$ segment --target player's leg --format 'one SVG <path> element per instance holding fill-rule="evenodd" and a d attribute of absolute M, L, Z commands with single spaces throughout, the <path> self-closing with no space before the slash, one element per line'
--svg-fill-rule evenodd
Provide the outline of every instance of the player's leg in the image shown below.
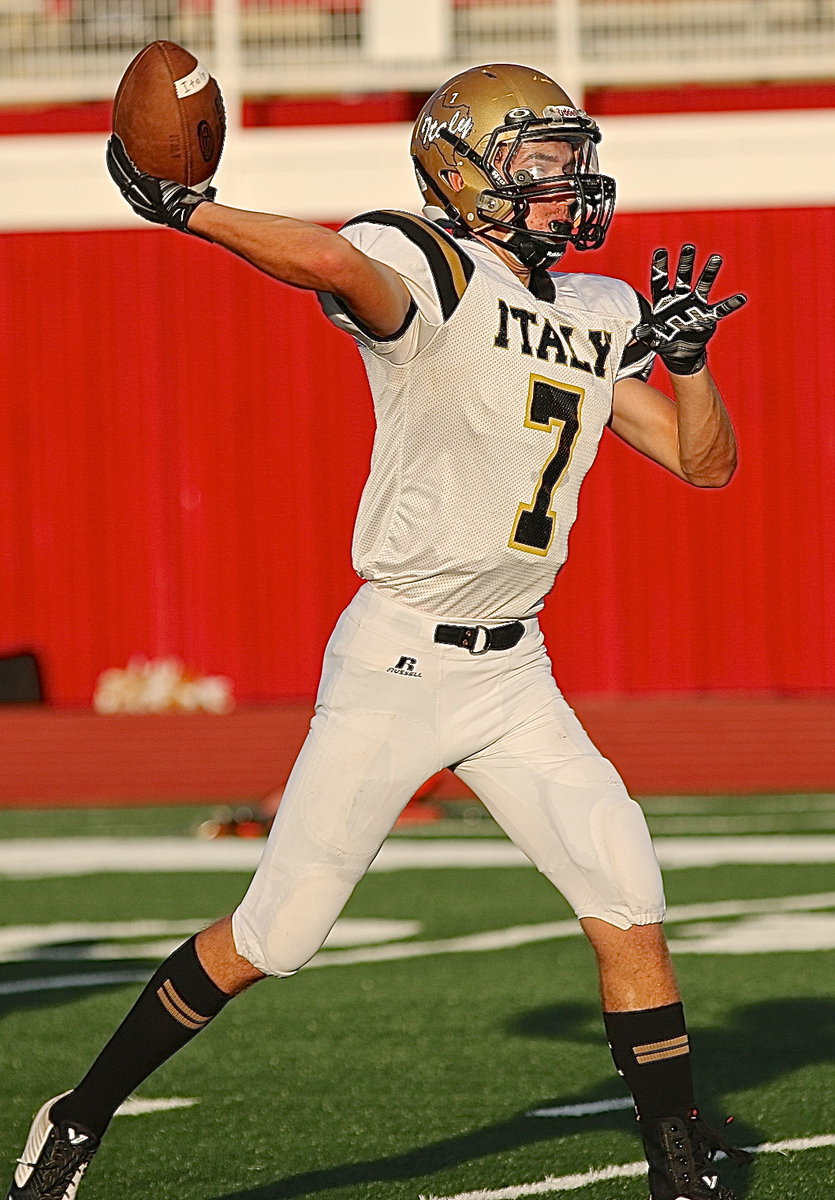
<path fill-rule="evenodd" d="M 237 951 L 263 973 L 286 978 L 301 969 L 320 948 L 359 880 L 363 876 L 416 788 L 437 769 L 437 748 L 433 732 L 400 713 L 378 712 L 361 705 L 348 709 L 339 707 L 316 711 L 309 738 L 293 770 L 260 863 L 243 900 L 232 916 L 231 929 Z"/>
<path fill-rule="evenodd" d="M 459 765 L 458 772 L 513 839 L 572 905 L 596 953 L 606 1025 L 618 1069 L 624 1073 L 640 1111 L 654 1108 L 660 1078 L 672 1079 L 657 1101 L 665 1107 L 675 1091 L 675 1111 L 694 1107 L 687 1050 L 671 1055 L 662 1068 L 624 1072 L 622 1043 L 641 1044 L 631 1033 L 633 1024 L 646 1032 L 650 1011 L 659 1015 L 645 1043 L 686 1039 L 680 997 L 662 930 L 664 900 L 660 874 L 642 813 L 610 766 L 589 744 L 584 733 L 571 728 L 577 720 L 570 712 L 555 714 L 550 745 L 559 747 L 558 755 L 533 746 L 547 725 L 542 718 L 493 745 L 488 752 Z M 644 1014 L 633 1022 L 632 1013 Z"/>
<path fill-rule="evenodd" d="M 680 997 L 661 924 L 665 909 L 661 878 L 643 815 L 609 762 L 603 759 L 554 685 L 546 657 L 537 673 L 534 654 L 519 654 L 521 669 L 509 675 L 505 685 L 506 701 L 515 718 L 508 732 L 456 769 L 508 833 L 573 906 L 594 949 L 598 964 L 606 1030 L 616 1067 L 633 1093 L 648 1161 L 652 1200 L 707 1197 L 729 1200 L 731 1193 L 721 1187 L 711 1164 L 714 1150 L 725 1145 L 704 1125 L 695 1109 L 688 1037 Z"/>
<path fill-rule="evenodd" d="M 315 719 L 292 773 L 258 871 L 239 910 L 188 941 L 163 963 L 76 1089 L 45 1105 L 36 1116 L 8 1200 L 70 1200 L 118 1105 L 144 1079 L 209 1024 L 233 995 L 268 975 L 291 975 L 315 954 L 415 788 L 441 766 L 432 724 L 423 721 L 424 701 L 416 690 L 393 689 L 386 697 L 387 667 L 398 659 L 382 628 L 362 629 L 353 618 L 364 610 L 361 601 L 344 614 L 328 646 Z M 391 705 L 387 711 L 377 711 L 377 703 Z"/>
<path fill-rule="evenodd" d="M 680 996 L 662 925 L 658 923 L 634 925 L 624 930 L 596 917 L 581 918 L 581 924 L 595 951 L 599 972 L 600 990 L 604 1011 L 627 1011 L 680 1002 Z"/>
<path fill-rule="evenodd" d="M 525 783 L 525 773 L 499 768 L 499 780 L 468 763 L 459 773 L 530 858 L 572 902 L 597 956 L 606 1033 L 615 1065 L 632 1093 L 647 1162 L 651 1200 L 734 1200 L 734 1194 L 720 1183 L 712 1160 L 719 1149 L 744 1162 L 748 1157 L 732 1148 L 703 1121 L 695 1104 L 689 1042 L 683 1009 L 659 917 L 645 921 L 657 871 L 654 856 L 646 854 L 633 811 L 615 796 L 600 802 L 599 825 L 592 816 L 598 804 L 590 797 L 591 828 L 583 835 L 575 818 L 567 822 L 574 832 L 556 834 L 536 811 L 548 791 L 539 777 Z M 617 860 L 621 847 L 624 853 L 615 871 L 616 877 L 630 863 L 627 874 L 643 861 L 644 876 L 633 889 L 599 895 L 597 916 L 583 915 L 593 904 L 588 889 L 578 886 L 577 869 L 585 870 L 599 882 L 603 854 L 602 874 Z M 634 923 L 623 927 L 629 909 L 634 910 Z M 607 813 L 611 821 L 610 837 L 604 831 Z M 558 793 L 544 806 L 559 805 Z M 563 830 L 566 823 L 555 818 L 554 825 Z"/>
<path fill-rule="evenodd" d="M 385 734 L 362 712 L 331 714 L 319 711 L 288 783 L 284 805 L 241 909 L 181 945 L 159 968 L 77 1087 L 54 1104 L 49 1115 L 55 1124 L 81 1128 L 100 1140 L 119 1105 L 143 1080 L 209 1024 L 233 995 L 268 975 L 292 975 L 317 951 L 415 786 L 419 765 L 402 782 L 371 770 L 375 749 L 390 761 L 391 726 Z M 233 934 L 234 919 L 241 921 L 242 935 Z M 420 739 L 410 738 L 410 751 L 414 755 Z M 412 763 L 405 752 L 399 766 Z M 425 768 L 430 774 L 434 759 Z"/>
<path fill-rule="evenodd" d="M 206 1027 L 233 997 L 265 976 L 236 952 L 228 935 L 229 917 L 185 942 L 162 963 L 77 1087 L 52 1107 L 51 1118 L 79 1126 L 101 1138 L 118 1106 L 147 1076 Z"/>
<path fill-rule="evenodd" d="M 733 1200 L 733 1193 L 721 1185 L 712 1160 L 720 1149 L 740 1163 L 750 1162 L 750 1156 L 732 1147 L 703 1121 L 695 1104 L 690 1059 L 690 1050 L 684 1014 L 662 926 L 654 923 L 622 930 L 598 918 L 585 918 L 580 921 L 597 955 L 606 1032 L 615 1065 L 632 1093 L 649 1170 L 651 1200 Z"/>
<path fill-rule="evenodd" d="M 202 958 L 195 938 L 190 938 L 161 965 L 75 1090 L 46 1102 L 35 1116 L 8 1193 L 9 1200 L 71 1200 L 116 1109 L 139 1083 L 211 1022 L 233 995 L 264 976 L 236 954 L 213 948 L 207 960 Z M 206 931 L 206 943 L 210 948 L 217 939 L 212 931 Z"/>
<path fill-rule="evenodd" d="M 363 876 L 406 804 L 419 786 L 443 766 L 436 727 L 439 674 L 431 621 L 383 598 L 366 585 L 343 616 L 331 642 L 315 714 L 309 736 L 292 771 L 259 867 L 232 921 L 236 949 L 256 967 L 269 975 L 288 976 L 300 969 L 320 947 L 359 879 Z"/>
<path fill-rule="evenodd" d="M 595 951 L 598 965 L 602 1005 L 607 1035 L 615 1064 L 631 1091 L 640 1119 L 656 1119 L 671 1113 L 687 1113 L 695 1107 L 688 1038 L 681 999 L 661 924 L 638 925 L 622 930 L 599 918 L 582 918 L 581 923 Z"/>

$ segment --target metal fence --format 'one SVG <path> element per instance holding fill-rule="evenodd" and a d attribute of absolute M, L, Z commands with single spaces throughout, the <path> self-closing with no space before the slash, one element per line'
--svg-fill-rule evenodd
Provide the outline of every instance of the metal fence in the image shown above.
<path fill-rule="evenodd" d="M 684 81 L 770 80 L 835 77 L 835 0 L 139 0 L 0 0 L 0 104 L 108 98 L 129 59 L 148 41 L 164 37 L 187 45 L 217 74 L 232 105 L 242 95 L 391 90 L 429 90 L 456 69 L 480 61 L 524 61 L 550 69 L 578 96 L 589 86 Z"/>

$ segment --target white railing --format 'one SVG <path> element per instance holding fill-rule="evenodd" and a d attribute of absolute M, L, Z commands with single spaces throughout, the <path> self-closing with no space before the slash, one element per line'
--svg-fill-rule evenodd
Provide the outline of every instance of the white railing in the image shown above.
<path fill-rule="evenodd" d="M 591 86 L 691 82 L 835 78 L 835 0 L 138 0 L 0 0 L 0 104 L 109 98 L 127 62 L 145 42 L 165 37 L 190 47 L 220 79 L 233 114 L 241 95 L 397 90 L 429 91 L 455 70 L 481 61 L 523 61 L 551 71 L 576 98 Z"/>

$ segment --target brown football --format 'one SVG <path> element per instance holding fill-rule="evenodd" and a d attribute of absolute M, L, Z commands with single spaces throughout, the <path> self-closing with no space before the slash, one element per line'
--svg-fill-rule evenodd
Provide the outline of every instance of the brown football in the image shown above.
<path fill-rule="evenodd" d="M 170 41 L 160 40 L 149 44 L 134 58 L 123 75 L 114 100 L 113 129 L 122 139 L 129 156 L 140 169 L 159 178 L 170 179 L 191 187 L 198 187 L 209 182 L 217 168 L 224 142 L 226 124 L 223 101 L 217 82 L 189 51 Z"/>

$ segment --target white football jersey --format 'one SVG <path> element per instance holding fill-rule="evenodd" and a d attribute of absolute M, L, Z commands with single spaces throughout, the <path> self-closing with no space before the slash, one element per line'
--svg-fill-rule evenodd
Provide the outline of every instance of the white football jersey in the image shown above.
<path fill-rule="evenodd" d="M 358 249 L 398 271 L 413 296 L 402 330 L 384 340 L 374 336 L 331 295 L 319 296 L 327 316 L 356 339 L 368 374 L 377 425 L 371 464 L 354 531 L 353 562 L 358 575 L 395 600 L 426 613 L 462 621 L 524 619 L 539 610 L 567 556 L 569 533 L 576 516 L 579 492 L 611 414 L 614 382 L 630 374 L 646 378 L 654 356 L 631 337 L 646 304 L 626 282 L 595 275 L 552 272 L 537 290 L 554 292 L 551 299 L 538 299 L 490 249 L 473 239 L 455 239 L 435 222 L 409 213 L 380 211 L 359 216 L 340 231 Z"/>

